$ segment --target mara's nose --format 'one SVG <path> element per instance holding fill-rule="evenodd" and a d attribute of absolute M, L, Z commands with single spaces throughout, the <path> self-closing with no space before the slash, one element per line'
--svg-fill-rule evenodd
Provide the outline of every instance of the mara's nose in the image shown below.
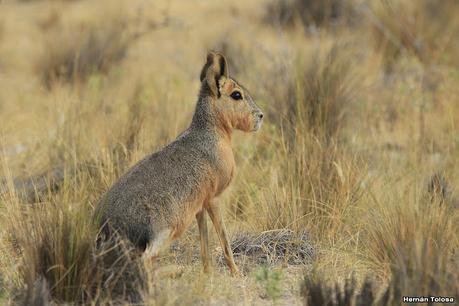
<path fill-rule="evenodd" d="M 263 115 L 264 116 L 262 112 L 259 112 L 257 115 L 260 120 L 263 119 Z"/>

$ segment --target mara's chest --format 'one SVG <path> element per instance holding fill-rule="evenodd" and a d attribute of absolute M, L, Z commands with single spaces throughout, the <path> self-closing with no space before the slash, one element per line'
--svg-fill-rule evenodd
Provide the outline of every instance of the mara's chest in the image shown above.
<path fill-rule="evenodd" d="M 235 169 L 235 162 L 233 152 L 231 146 L 225 142 L 220 142 L 217 147 L 217 156 L 215 168 L 215 184 L 216 188 L 215 192 L 215 196 L 217 196 L 226 189 L 231 182 L 233 178 Z"/>

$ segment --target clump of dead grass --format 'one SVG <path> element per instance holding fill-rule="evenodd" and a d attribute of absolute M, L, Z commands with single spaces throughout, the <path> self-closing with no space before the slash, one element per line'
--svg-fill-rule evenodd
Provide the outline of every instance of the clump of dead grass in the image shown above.
<path fill-rule="evenodd" d="M 309 234 L 305 231 L 295 233 L 294 231 L 285 229 L 261 232 L 257 234 L 246 232 L 237 234 L 231 243 L 234 256 L 238 260 L 248 260 L 259 265 L 273 265 L 283 263 L 294 265 L 301 265 L 310 263 L 315 258 L 315 250 L 310 240 Z M 223 261 L 222 257 L 219 261 Z"/>

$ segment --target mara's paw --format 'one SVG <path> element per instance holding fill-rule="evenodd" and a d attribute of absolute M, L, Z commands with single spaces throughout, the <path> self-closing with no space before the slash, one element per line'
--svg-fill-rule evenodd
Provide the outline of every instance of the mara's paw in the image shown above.
<path fill-rule="evenodd" d="M 243 275 L 239 270 L 239 269 L 235 267 L 236 268 L 231 269 L 231 276 L 234 277 L 242 277 Z"/>

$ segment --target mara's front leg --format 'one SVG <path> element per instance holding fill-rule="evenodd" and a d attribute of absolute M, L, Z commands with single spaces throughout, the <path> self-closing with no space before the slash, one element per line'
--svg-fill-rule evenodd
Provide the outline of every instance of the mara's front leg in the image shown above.
<path fill-rule="evenodd" d="M 204 272 L 207 273 L 210 271 L 210 259 L 208 245 L 208 233 L 207 226 L 206 213 L 204 208 L 202 208 L 202 210 L 197 213 L 196 216 L 199 232 L 200 238 L 201 256 L 203 267 Z"/>
<path fill-rule="evenodd" d="M 223 251 L 226 262 L 230 269 L 233 276 L 239 276 L 240 274 L 238 269 L 234 261 L 233 257 L 233 253 L 229 243 L 227 235 L 226 230 L 220 210 L 218 206 L 215 202 L 210 202 L 206 207 L 207 210 L 218 235 Z"/>

